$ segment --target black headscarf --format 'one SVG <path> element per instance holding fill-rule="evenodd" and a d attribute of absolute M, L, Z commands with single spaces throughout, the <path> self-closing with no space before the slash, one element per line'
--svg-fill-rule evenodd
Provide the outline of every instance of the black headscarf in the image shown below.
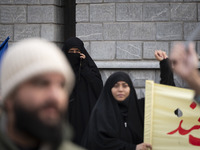
<path fill-rule="evenodd" d="M 81 52 L 82 53 L 86 56 L 86 60 L 89 67 L 93 69 L 95 69 L 93 70 L 99 73 L 99 70 L 98 69 L 96 65 L 86 50 L 84 46 L 83 40 L 82 42 L 79 38 L 75 37 L 72 37 L 68 39 L 65 43 L 63 47 L 63 51 L 72 65 L 74 65 L 74 62 L 71 62 L 74 60 L 71 60 L 71 54 L 69 53 L 68 52 L 70 48 L 78 48 Z M 101 78 L 100 74 L 97 76 L 100 78 Z"/>
<path fill-rule="evenodd" d="M 136 145 L 143 142 L 143 136 L 144 118 L 143 113 L 144 109 L 144 105 L 138 104 L 137 96 L 131 80 L 129 76 L 125 73 L 121 72 L 118 72 L 111 75 L 106 82 L 104 87 L 98 100 L 94 108 L 86 131 L 82 141 L 83 146 L 84 146 L 90 150 L 131 150 L 135 149 Z M 116 100 L 114 98 L 111 91 L 112 87 L 119 81 L 125 81 L 129 85 L 130 89 L 130 93 L 127 99 L 123 102 L 119 102 Z"/>
<path fill-rule="evenodd" d="M 75 134 L 74 141 L 76 144 L 80 144 L 82 137 L 83 134 L 87 124 L 92 110 L 99 96 L 103 86 L 103 83 L 98 69 L 96 65 L 85 49 L 84 44 L 80 39 L 76 37 L 73 37 L 68 39 L 65 43 L 63 47 L 63 51 L 68 59 L 73 69 L 76 76 L 76 84 L 74 89 L 70 97 L 70 101 L 68 111 L 68 117 L 69 121 L 73 127 L 74 129 Z M 82 54 L 83 53 L 86 57 L 86 59 L 80 59 L 80 54 L 76 54 L 68 53 L 68 52 L 70 48 L 78 48 Z"/>

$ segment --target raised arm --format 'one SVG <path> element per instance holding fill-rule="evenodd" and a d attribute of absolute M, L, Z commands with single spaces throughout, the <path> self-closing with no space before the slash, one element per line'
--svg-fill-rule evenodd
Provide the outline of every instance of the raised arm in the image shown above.
<path fill-rule="evenodd" d="M 160 79 L 161 77 L 160 83 L 163 84 L 168 85 L 175 86 L 173 75 L 173 73 L 170 66 L 170 60 L 169 60 L 167 55 L 166 52 L 165 52 L 161 50 L 156 50 L 155 53 L 155 57 L 159 62 L 160 60 Z"/>

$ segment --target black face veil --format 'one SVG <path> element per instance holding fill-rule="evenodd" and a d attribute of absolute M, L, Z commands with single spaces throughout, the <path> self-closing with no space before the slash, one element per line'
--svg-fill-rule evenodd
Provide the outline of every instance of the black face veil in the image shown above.
<path fill-rule="evenodd" d="M 80 39 L 76 37 L 73 37 L 68 39 L 65 43 L 63 47 L 63 51 L 68 59 L 73 69 L 76 76 L 76 84 L 74 89 L 70 97 L 70 101 L 68 111 L 69 122 L 70 122 L 74 129 L 75 135 L 74 141 L 76 144 L 80 144 L 82 137 L 83 134 L 87 124 L 92 110 L 97 100 L 102 89 L 103 84 L 102 81 L 101 76 L 98 69 L 96 65 L 85 49 L 84 44 Z M 80 59 L 80 54 L 72 54 L 68 53 L 68 52 L 70 48 L 78 48 L 82 54 L 83 53 L 86 57 L 86 59 Z"/>
<path fill-rule="evenodd" d="M 106 82 L 101 94 L 93 110 L 85 136 L 83 139 L 83 145 L 89 149 L 93 149 L 97 150 L 104 149 L 114 150 L 134 148 L 137 144 L 142 143 L 143 139 L 143 115 L 140 110 L 136 93 L 131 80 L 129 76 L 125 73 L 122 72 L 118 72 L 111 75 Z M 125 81 L 129 85 L 130 89 L 130 93 L 129 97 L 125 100 L 125 104 L 122 104 L 113 98 L 111 91 L 112 87 L 119 81 Z M 128 105 L 126 104 L 128 101 Z"/>
<path fill-rule="evenodd" d="M 62 49 L 64 53 L 69 60 L 71 64 L 73 64 L 75 63 L 71 61 L 70 58 L 71 54 L 68 53 L 69 49 L 74 48 L 78 48 L 82 54 L 83 53 L 86 57 L 86 61 L 87 59 L 88 66 L 94 69 L 95 67 L 97 70 L 97 66 L 96 65 L 86 50 L 84 46 L 84 44 L 79 38 L 75 37 L 72 37 L 68 39 L 65 43 Z"/>

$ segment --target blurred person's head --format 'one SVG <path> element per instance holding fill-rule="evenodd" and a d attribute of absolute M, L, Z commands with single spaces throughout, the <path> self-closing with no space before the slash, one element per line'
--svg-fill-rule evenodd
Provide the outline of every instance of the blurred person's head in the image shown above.
<path fill-rule="evenodd" d="M 64 114 L 67 108 L 68 98 L 73 88 L 74 82 L 74 76 L 70 66 L 65 57 L 59 49 L 54 44 L 42 39 L 27 39 L 17 43 L 8 49 L 3 59 L 1 69 L 1 103 L 6 113 L 8 121 L 17 131 L 40 142 L 57 142 L 61 141 L 62 133 L 62 124 L 64 120 Z"/>

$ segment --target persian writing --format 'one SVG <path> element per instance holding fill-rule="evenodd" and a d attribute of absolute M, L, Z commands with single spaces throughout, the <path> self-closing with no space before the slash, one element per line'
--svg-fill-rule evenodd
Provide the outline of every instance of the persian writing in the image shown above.
<path fill-rule="evenodd" d="M 166 134 L 170 134 L 171 135 L 176 133 L 177 132 L 181 135 L 185 135 L 189 134 L 189 141 L 190 144 L 196 146 L 200 146 L 200 138 L 194 137 L 194 136 L 190 134 L 189 133 L 194 130 L 198 130 L 200 129 L 200 125 L 195 125 L 189 129 L 184 129 L 182 126 L 183 120 L 181 120 L 179 124 L 178 128 Z M 190 108 L 195 109 L 197 105 L 196 104 L 194 101 L 190 106 Z M 200 123 L 200 118 L 198 120 Z"/>

